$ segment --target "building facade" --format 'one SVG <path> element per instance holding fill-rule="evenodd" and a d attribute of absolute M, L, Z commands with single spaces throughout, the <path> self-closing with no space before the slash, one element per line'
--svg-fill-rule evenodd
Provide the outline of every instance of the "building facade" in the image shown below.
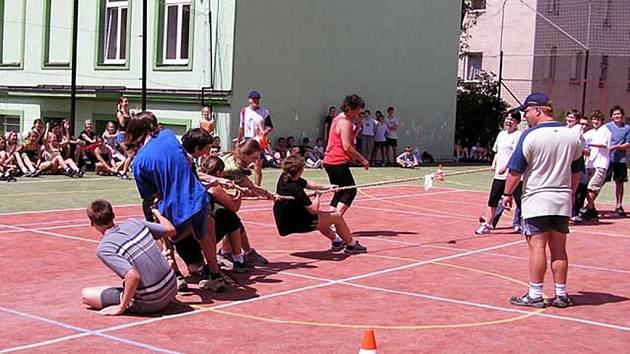
<path fill-rule="evenodd" d="M 423 2 L 403 0 L 387 5 L 375 0 L 367 0 L 358 5 L 354 2 L 326 0 L 156 0 L 148 2 L 148 109 L 154 112 L 161 123 L 181 133 L 198 123 L 201 102 L 212 104 L 217 123 L 217 132 L 226 147 L 238 128 L 238 112 L 247 102 L 247 92 L 254 89 L 262 93 L 262 103 L 272 111 L 276 136 L 322 136 L 322 121 L 328 106 L 338 106 L 346 94 L 357 93 L 363 96 L 372 111 L 394 105 L 403 123 L 399 133 L 400 144 L 420 146 L 438 156 L 449 156 L 453 141 L 459 5 L 454 2 Z M 0 130 L 27 130 L 36 118 L 49 120 L 70 118 L 70 69 L 72 42 L 72 0 L 0 0 L 0 39 Z M 81 130 L 84 119 L 94 119 L 99 133 L 108 120 L 114 120 L 118 98 L 122 95 L 129 97 L 131 109 L 140 104 L 142 45 L 142 0 L 95 0 L 80 2 L 78 27 L 77 98 L 76 130 Z"/>
<path fill-rule="evenodd" d="M 612 105 L 627 105 L 630 97 L 630 2 L 623 0 L 488 0 L 472 2 L 477 8 L 467 16 L 476 16 L 476 23 L 470 30 L 469 46 L 460 60 L 459 77 L 465 80 L 475 80 L 480 69 L 501 76 L 502 83 L 501 97 L 514 107 L 531 91 L 545 92 L 552 98 L 557 116 L 561 116 L 571 109 L 583 110 L 588 113 L 599 108 L 606 113 Z"/>

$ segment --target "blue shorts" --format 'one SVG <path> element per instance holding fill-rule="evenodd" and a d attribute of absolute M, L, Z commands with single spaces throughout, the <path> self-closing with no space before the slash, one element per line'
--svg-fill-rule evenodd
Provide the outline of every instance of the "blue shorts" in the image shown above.
<path fill-rule="evenodd" d="M 210 215 L 209 206 L 210 205 L 206 205 L 200 210 L 184 222 L 176 227 L 176 235 L 172 241 L 176 242 L 181 239 L 192 233 L 196 240 L 202 240 L 206 235 L 208 219 Z"/>
<path fill-rule="evenodd" d="M 522 220 L 522 231 L 523 235 L 528 237 L 543 233 L 548 231 L 553 230 L 560 233 L 567 234 L 569 233 L 569 217 L 563 216 L 543 216 L 525 219 Z"/>
<path fill-rule="evenodd" d="M 118 131 L 116 137 L 116 141 L 119 145 L 124 144 L 126 135 L 124 131 Z"/>

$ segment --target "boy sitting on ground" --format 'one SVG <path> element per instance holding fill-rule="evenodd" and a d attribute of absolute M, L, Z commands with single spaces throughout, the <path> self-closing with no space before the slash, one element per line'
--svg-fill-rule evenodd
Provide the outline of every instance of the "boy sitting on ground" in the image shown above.
<path fill-rule="evenodd" d="M 396 159 L 396 163 L 402 168 L 409 168 L 413 169 L 419 165 L 419 162 L 413 152 L 410 146 L 407 146 L 404 152 L 399 155 Z"/>
<path fill-rule="evenodd" d="M 123 287 L 109 287 L 105 286 L 84 288 L 82 292 L 83 303 L 90 308 L 98 310 L 101 315 L 120 315 L 126 312 L 135 313 L 153 313 L 161 310 L 174 300 L 177 292 L 176 287 L 175 274 L 158 248 L 154 239 L 165 237 L 172 237 L 175 233 L 175 227 L 154 208 L 152 212 L 160 224 L 152 223 L 137 219 L 130 219 L 117 226 L 114 222 L 115 217 L 111 204 L 105 200 L 94 200 L 86 211 L 91 224 L 103 237 L 97 247 L 97 256 L 104 264 L 118 275 L 123 281 Z"/>
<path fill-rule="evenodd" d="M 317 230 L 331 241 L 331 251 L 337 252 L 345 249 L 345 253 L 352 254 L 364 253 L 368 250 L 352 238 L 351 232 L 342 215 L 336 210 L 323 211 L 319 209 L 321 191 L 326 191 L 337 188 L 338 186 L 318 184 L 307 181 L 301 177 L 304 171 L 305 165 L 304 159 L 298 155 L 291 155 L 282 162 L 282 172 L 277 183 L 276 193 L 281 196 L 290 196 L 294 199 L 281 199 L 274 202 L 273 212 L 278 230 L 281 236 L 297 233 L 307 233 Z M 314 204 L 304 191 L 305 188 L 316 191 Z M 331 231 L 331 225 L 334 225 L 336 232 Z"/>

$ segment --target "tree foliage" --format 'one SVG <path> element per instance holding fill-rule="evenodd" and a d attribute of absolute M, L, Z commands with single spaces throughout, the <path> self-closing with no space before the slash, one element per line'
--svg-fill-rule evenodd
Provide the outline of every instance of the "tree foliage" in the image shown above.
<path fill-rule="evenodd" d="M 458 85 L 456 115 L 455 140 L 460 140 L 462 145 L 469 147 L 478 142 L 485 146 L 493 142 L 501 128 L 508 106 L 506 102 L 497 98 L 498 91 L 499 87 L 494 74 L 483 72 L 479 75 L 479 80 L 472 82 L 466 82 L 459 80 Z"/>

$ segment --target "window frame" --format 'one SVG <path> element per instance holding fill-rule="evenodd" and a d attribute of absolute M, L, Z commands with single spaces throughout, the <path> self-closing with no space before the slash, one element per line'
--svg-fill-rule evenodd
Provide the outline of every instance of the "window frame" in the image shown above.
<path fill-rule="evenodd" d="M 18 136 L 21 136 L 24 131 L 24 111 L 22 110 L 8 110 L 0 109 L 0 115 L 5 116 L 17 116 L 19 120 Z M 6 134 L 6 130 L 1 133 Z M 4 128 L 4 121 L 2 127 Z"/>
<path fill-rule="evenodd" d="M 483 8 L 475 8 L 474 3 L 475 5 L 475 0 L 471 0 L 470 3 L 470 11 L 474 13 L 483 13 L 487 11 L 487 1 L 485 0 L 483 0 Z"/>
<path fill-rule="evenodd" d="M 52 62 L 49 60 L 50 50 L 50 22 L 52 2 L 54 0 L 43 0 L 44 12 L 44 20 L 42 28 L 43 33 L 42 36 L 42 59 L 41 68 L 44 70 L 71 70 L 71 65 L 70 61 L 66 62 Z M 71 46 L 69 60 L 72 56 L 72 48 Z M 70 23 L 71 28 L 74 25 L 73 20 Z"/>
<path fill-rule="evenodd" d="M 584 56 L 582 52 L 577 52 L 571 59 L 571 65 L 570 80 L 573 82 L 580 81 L 582 74 L 583 56 Z"/>
<path fill-rule="evenodd" d="M 479 73 L 484 70 L 483 69 L 483 53 L 481 52 L 468 52 L 470 53 L 466 53 L 464 63 L 464 81 L 469 82 L 476 82 L 480 81 L 478 77 L 478 73 L 476 78 L 470 78 L 470 58 L 474 56 L 479 58 Z"/>
<path fill-rule="evenodd" d="M 8 0 L 0 0 L 0 70 L 24 70 L 25 37 L 26 29 L 26 7 L 27 5 L 26 0 L 20 0 L 22 8 L 21 24 L 20 43 L 20 53 L 18 62 L 4 62 L 4 53 L 3 49 L 4 41 L 4 22 L 5 2 Z"/>
<path fill-rule="evenodd" d="M 104 0 L 104 15 L 103 28 L 99 28 L 102 33 L 103 56 L 102 59 L 104 65 L 124 65 L 127 59 L 128 39 L 127 33 L 129 32 L 130 17 L 129 14 L 129 0 L 118 1 Z M 117 16 L 117 30 L 116 37 L 117 41 L 116 55 L 116 59 L 108 59 L 107 57 L 109 41 L 108 38 L 109 29 L 104 28 L 107 22 L 108 10 L 114 7 L 118 13 Z M 123 9 L 127 10 L 126 26 L 125 27 L 126 33 L 122 34 L 121 32 L 122 18 L 121 14 Z M 125 36 L 125 59 L 120 59 L 121 51 L 121 47 L 120 43 L 123 35 Z"/>
<path fill-rule="evenodd" d="M 155 57 L 153 65 L 153 71 L 192 71 L 193 66 L 194 50 L 195 7 L 196 1 L 192 0 L 160 0 L 156 2 L 155 15 L 156 21 L 154 21 L 155 31 L 154 49 Z M 166 16 L 166 7 L 177 4 L 186 5 L 190 6 L 188 38 L 188 58 L 186 61 L 179 59 L 170 59 L 166 60 L 166 27 L 167 23 Z M 182 11 L 178 11 L 178 24 L 183 16 L 183 7 Z M 178 36 L 179 40 L 178 51 L 181 50 L 181 36 Z M 179 26 L 177 31 L 181 33 L 181 26 Z"/>
<path fill-rule="evenodd" d="M 127 12 L 126 37 L 126 56 L 124 62 L 116 63 L 105 61 L 105 38 L 106 34 L 105 27 L 105 18 L 107 14 L 106 7 L 107 0 L 99 0 L 96 9 L 96 17 L 98 21 L 98 28 L 95 35 L 95 61 L 94 70 L 129 70 L 130 57 L 132 53 L 131 50 L 131 40 L 133 4 L 133 0 L 127 0 Z"/>

